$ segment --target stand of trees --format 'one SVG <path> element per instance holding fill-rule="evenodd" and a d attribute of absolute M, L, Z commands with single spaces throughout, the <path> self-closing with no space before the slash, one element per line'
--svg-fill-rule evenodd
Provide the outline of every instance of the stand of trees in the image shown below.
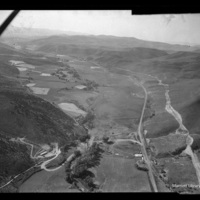
<path fill-rule="evenodd" d="M 82 191 L 93 192 L 97 190 L 98 190 L 98 185 L 94 184 L 94 179 L 95 175 L 89 170 L 90 168 L 98 166 L 100 164 L 100 160 L 102 156 L 103 151 L 98 144 L 94 142 L 84 153 L 79 152 L 81 151 L 76 151 L 74 156 L 72 160 L 68 163 L 67 163 L 65 171 L 66 171 L 66 181 Z"/>

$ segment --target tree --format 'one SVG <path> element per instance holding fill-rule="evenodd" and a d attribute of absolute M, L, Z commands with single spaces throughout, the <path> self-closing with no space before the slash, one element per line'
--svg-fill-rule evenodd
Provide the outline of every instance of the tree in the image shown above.
<path fill-rule="evenodd" d="M 75 183 L 78 181 L 85 187 L 90 191 L 92 191 L 99 188 L 98 187 L 96 184 L 94 184 L 93 180 L 95 176 L 94 175 L 91 171 L 89 171 L 90 168 L 98 166 L 100 164 L 100 160 L 102 156 L 103 151 L 100 147 L 95 141 L 87 150 L 80 155 L 80 151 L 75 158 L 66 168 L 66 181 L 71 184 Z"/>

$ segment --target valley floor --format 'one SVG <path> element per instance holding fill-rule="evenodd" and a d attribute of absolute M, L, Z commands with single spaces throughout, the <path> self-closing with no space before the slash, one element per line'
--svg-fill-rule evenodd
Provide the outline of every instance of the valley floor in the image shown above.
<path fill-rule="evenodd" d="M 80 125 L 91 112 L 94 117 L 91 124 L 87 120 L 88 123 L 83 124 L 95 141 L 101 142 L 107 139 L 107 144 L 104 143 L 105 150 L 99 166 L 93 169 L 94 176 L 102 192 L 168 192 L 172 191 L 185 192 L 179 188 L 173 188 L 173 184 L 198 184 L 199 171 L 197 155 L 192 150 L 192 144 L 186 144 L 186 136 L 189 132 L 184 125 L 184 121 L 174 105 L 171 96 L 170 85 L 165 83 L 158 77 L 143 73 L 136 73 L 128 69 L 122 75 L 116 68 L 116 72 L 111 72 L 106 68 L 96 64 L 85 61 L 79 61 L 71 59 L 67 62 L 63 61 L 61 65 L 39 65 L 29 64 L 21 58 L 10 59 L 10 64 L 19 69 L 19 74 L 17 78 L 24 87 L 31 93 L 53 104 L 56 108 L 61 110 L 71 117 L 77 125 Z M 80 192 L 76 188 L 72 188 L 65 180 L 65 165 L 60 166 L 55 170 L 48 170 L 45 163 L 42 171 L 35 173 L 19 187 L 19 192 Z M 179 179 L 172 175 L 179 171 L 175 161 L 183 168 L 178 172 L 182 175 L 188 167 L 188 176 L 183 176 Z M 181 153 L 186 147 L 190 149 L 190 152 Z M 140 169 L 139 163 L 144 164 L 144 170 Z M 194 166 L 188 156 L 192 158 L 196 162 Z M 57 152 L 61 153 L 60 147 L 57 147 Z M 170 143 L 171 140 L 178 143 Z M 57 157 L 56 153 L 52 155 Z"/>

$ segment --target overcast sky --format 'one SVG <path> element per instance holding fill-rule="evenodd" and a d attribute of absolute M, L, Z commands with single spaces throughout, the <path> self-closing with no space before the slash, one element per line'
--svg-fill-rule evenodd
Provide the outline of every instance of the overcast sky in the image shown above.
<path fill-rule="evenodd" d="M 71 11 L 73 10 L 67 11 L 61 10 L 59 11 L 21 11 L 15 19 L 14 19 L 12 24 L 16 26 L 26 27 L 41 28 L 55 29 L 60 30 L 73 31 L 85 33 L 98 35 L 102 34 L 107 35 L 123 36 L 130 37 L 134 37 L 145 40 L 157 41 L 169 43 L 186 44 L 200 44 L 200 14 L 184 14 L 162 15 L 131 15 L 131 11 L 127 10 L 115 11 L 94 11 L 85 11 Z M 0 20 L 2 20 L 5 15 L 11 11 L 0 11 Z"/>

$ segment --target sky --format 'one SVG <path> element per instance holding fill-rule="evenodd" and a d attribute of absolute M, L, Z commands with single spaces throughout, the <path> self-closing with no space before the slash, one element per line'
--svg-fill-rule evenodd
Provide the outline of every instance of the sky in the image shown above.
<path fill-rule="evenodd" d="M 25 11 L 20 11 L 17 17 L 13 20 L 12 25 L 16 26 L 34 28 L 43 28 L 78 32 L 91 34 L 94 35 L 109 35 L 130 37 L 134 37 L 140 39 L 152 41 L 156 41 L 175 44 L 185 44 L 192 45 L 196 44 L 200 45 L 200 14 L 169 14 L 139 15 L 133 15 L 131 10 L 88 10 L 81 11 L 77 10 L 67 10 L 51 11 L 45 10 L 33 11 L 27 10 Z M 4 20 L 2 17 L 12 11 L 0 11 L 0 22 Z"/>

